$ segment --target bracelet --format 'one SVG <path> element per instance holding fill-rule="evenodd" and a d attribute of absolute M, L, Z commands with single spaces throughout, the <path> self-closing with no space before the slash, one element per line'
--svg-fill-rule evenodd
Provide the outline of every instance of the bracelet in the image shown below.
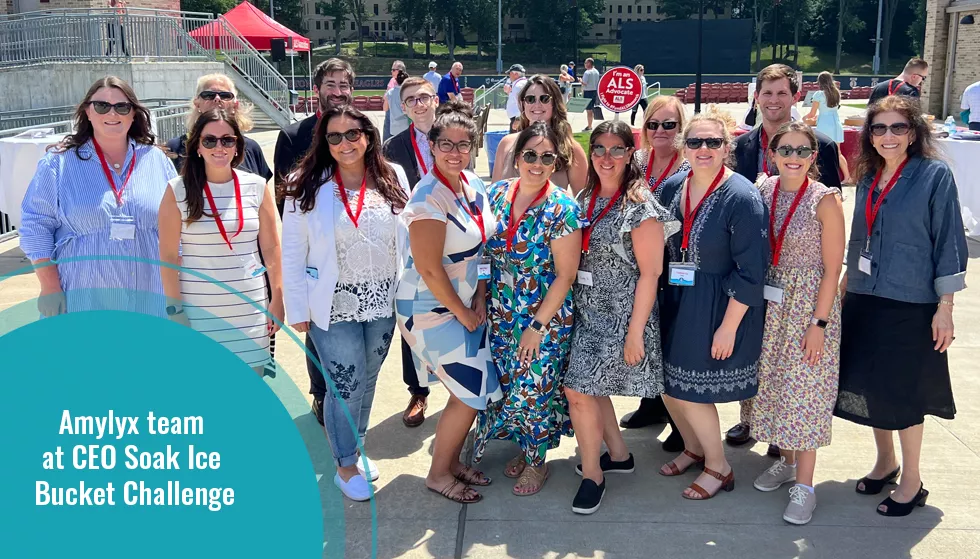
<path fill-rule="evenodd" d="M 942 300 L 942 298 L 939 302 L 939 305 L 946 305 L 950 307 L 952 307 L 954 306 L 954 302 L 952 301 Z"/>

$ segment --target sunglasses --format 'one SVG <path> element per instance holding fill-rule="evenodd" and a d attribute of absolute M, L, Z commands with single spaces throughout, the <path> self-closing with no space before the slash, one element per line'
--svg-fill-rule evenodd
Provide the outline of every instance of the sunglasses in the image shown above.
<path fill-rule="evenodd" d="M 881 123 L 871 124 L 869 128 L 872 135 L 877 136 L 884 136 L 887 131 L 891 131 L 891 133 L 897 136 L 904 136 L 908 134 L 911 128 L 910 124 L 906 123 L 896 123 L 889 125 Z"/>
<path fill-rule="evenodd" d="M 338 132 L 331 132 L 326 134 L 326 139 L 329 144 L 335 146 L 340 145 L 344 139 L 351 143 L 357 142 L 363 135 L 364 130 L 359 128 L 348 130 L 342 133 Z"/>
<path fill-rule="evenodd" d="M 626 156 L 629 150 L 626 146 L 615 146 L 611 148 L 601 145 L 592 145 L 591 148 L 592 155 L 596 157 L 603 157 L 608 153 L 613 159 L 621 159 Z"/>
<path fill-rule="evenodd" d="M 557 155 L 551 152 L 547 152 L 540 154 L 532 150 L 526 150 L 522 152 L 522 157 L 525 162 L 529 164 L 534 164 L 540 159 L 541 163 L 546 166 L 551 166 L 556 162 Z"/>
<path fill-rule="evenodd" d="M 206 149 L 214 149 L 219 142 L 224 148 L 230 148 L 235 146 L 237 142 L 237 137 L 229 135 L 218 137 L 211 135 L 202 136 L 201 145 Z"/>
<path fill-rule="evenodd" d="M 656 131 L 659 127 L 663 127 L 664 130 L 672 130 L 676 128 L 679 122 L 673 121 L 668 121 L 660 122 L 651 120 L 646 123 L 645 126 L 648 130 Z"/>
<path fill-rule="evenodd" d="M 414 108 L 420 103 L 424 106 L 428 106 L 431 102 L 434 96 L 426 94 L 423 95 L 415 96 L 406 98 L 403 102 L 410 108 Z"/>
<path fill-rule="evenodd" d="M 927 77 L 926 75 L 915 73 L 917 74 L 912 74 L 919 77 L 923 81 L 927 79 Z"/>
<path fill-rule="evenodd" d="M 107 114 L 110 110 L 114 110 L 118 115 L 123 116 L 128 115 L 134 106 L 128 102 L 121 102 L 113 104 L 103 101 L 90 101 L 89 104 L 94 109 L 97 114 L 103 115 Z"/>
<path fill-rule="evenodd" d="M 552 101 L 552 96 L 548 94 L 541 94 L 537 96 L 533 95 L 526 95 L 523 99 L 525 104 L 529 105 L 533 105 L 539 102 L 542 104 L 548 104 Z"/>
<path fill-rule="evenodd" d="M 436 142 L 436 145 L 441 152 L 446 153 L 450 153 L 456 149 L 461 154 L 468 154 L 472 148 L 472 142 L 468 141 L 463 141 L 455 143 L 447 139 L 441 139 Z"/>
<path fill-rule="evenodd" d="M 235 94 L 231 92 L 225 91 L 217 91 L 205 90 L 200 93 L 199 96 L 202 100 L 209 101 L 213 101 L 217 97 L 224 101 L 229 101 L 235 99 Z"/>
<path fill-rule="evenodd" d="M 724 143 L 724 138 L 687 138 L 685 141 L 685 145 L 688 149 L 695 150 L 700 149 L 702 145 L 706 145 L 709 149 L 716 150 L 721 148 Z"/>
<path fill-rule="evenodd" d="M 801 158 L 809 158 L 815 151 L 813 148 L 806 146 L 793 147 L 788 145 L 781 145 L 775 149 L 775 152 L 782 157 L 789 157 L 795 153 Z"/>

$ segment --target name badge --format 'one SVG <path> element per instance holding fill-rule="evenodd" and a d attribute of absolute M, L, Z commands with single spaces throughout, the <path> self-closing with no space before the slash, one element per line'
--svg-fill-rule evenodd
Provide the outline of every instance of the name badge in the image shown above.
<path fill-rule="evenodd" d="M 778 304 L 782 304 L 783 294 L 783 289 L 772 285 L 764 285 L 764 299 L 768 301 Z"/>
<path fill-rule="evenodd" d="M 668 281 L 669 285 L 680 286 L 695 286 L 695 275 L 696 267 L 694 263 L 676 262 L 671 262 L 669 265 L 669 272 Z"/>
<path fill-rule="evenodd" d="M 254 256 L 251 255 L 247 256 L 240 256 L 246 276 L 246 278 L 253 278 L 261 275 L 265 273 L 266 267 L 261 265 Z"/>
<path fill-rule="evenodd" d="M 318 273 L 318 269 L 313 267 L 307 267 L 306 269 L 306 273 L 310 278 L 314 279 L 318 279 L 319 277 Z"/>
<path fill-rule="evenodd" d="M 872 256 L 870 252 L 863 249 L 859 257 L 858 264 L 859 271 L 870 276 L 871 270 Z"/>
<path fill-rule="evenodd" d="M 135 220 L 132 216 L 119 215 L 111 217 L 110 240 L 130 240 L 135 238 Z"/>
<path fill-rule="evenodd" d="M 491 265 L 489 257 L 481 257 L 481 258 L 478 264 L 478 280 L 489 280 L 491 276 Z"/>
<path fill-rule="evenodd" d="M 581 269 L 577 271 L 577 283 L 581 285 L 589 286 L 593 286 L 593 277 L 591 271 L 581 270 Z"/>

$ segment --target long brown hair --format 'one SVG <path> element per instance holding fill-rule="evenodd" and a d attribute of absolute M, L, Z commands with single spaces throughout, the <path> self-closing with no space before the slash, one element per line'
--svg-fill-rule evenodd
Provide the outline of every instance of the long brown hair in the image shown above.
<path fill-rule="evenodd" d="M 913 136 L 912 140 L 906 151 L 908 157 L 919 157 L 933 159 L 940 158 L 929 126 L 922 114 L 917 101 L 904 96 L 893 95 L 883 98 L 872 105 L 868 110 L 865 122 L 860 133 L 860 152 L 856 166 L 856 177 L 861 178 L 876 173 L 883 168 L 885 162 L 872 143 L 870 128 L 876 116 L 886 112 L 896 112 L 902 115 L 910 124 L 910 132 Z"/>
<path fill-rule="evenodd" d="M 93 127 L 86 111 L 95 93 L 102 88 L 113 88 L 121 91 L 131 105 L 134 116 L 133 122 L 128 132 L 128 136 L 138 144 L 154 145 L 155 137 L 151 130 L 150 112 L 139 101 L 132 87 L 126 81 L 114 76 L 106 76 L 93 83 L 76 109 L 73 119 L 75 132 L 54 147 L 55 151 L 62 152 L 76 147 L 76 157 L 82 158 L 77 152 L 77 148 L 83 145 L 94 137 Z"/>
<path fill-rule="evenodd" d="M 835 82 L 833 74 L 826 71 L 824 71 L 819 74 L 817 80 L 821 90 L 826 96 L 828 109 L 829 108 L 837 107 L 840 103 L 841 97 L 840 91 Z"/>
<path fill-rule="evenodd" d="M 595 189 L 600 188 L 600 181 L 591 158 L 591 153 L 595 142 L 601 135 L 612 134 L 620 138 L 626 147 L 635 150 L 635 143 L 632 128 L 624 121 L 613 121 L 607 120 L 596 126 L 590 138 L 589 159 L 589 165 L 586 185 L 580 195 L 582 200 L 589 198 Z M 620 186 L 620 191 L 632 202 L 642 202 L 645 194 L 648 190 L 640 168 L 635 158 L 629 155 L 627 165 Z"/>
<path fill-rule="evenodd" d="M 198 151 L 205 126 L 213 122 L 224 122 L 232 128 L 236 137 L 236 151 L 231 162 L 231 167 L 235 168 L 243 161 L 245 153 L 245 138 L 238 121 L 237 117 L 222 109 L 213 109 L 199 114 L 186 145 L 187 157 L 182 167 L 181 174 L 183 182 L 188 215 L 186 222 L 191 223 L 206 215 L 210 218 L 215 217 L 204 213 L 204 187 L 207 181 L 204 159 L 200 155 Z"/>
<path fill-rule="evenodd" d="M 555 147 L 557 151 L 558 159 L 554 170 L 559 171 L 569 168 L 572 164 L 574 155 L 572 146 L 575 141 L 568 118 L 563 96 L 555 81 L 551 77 L 539 74 L 528 79 L 519 96 L 520 116 L 520 129 L 527 129 L 530 125 L 530 121 L 524 114 L 525 105 L 524 100 L 525 93 L 534 85 L 541 86 L 551 98 L 552 108 L 552 115 L 548 125 L 555 133 L 558 138 L 558 142 Z"/>
<path fill-rule="evenodd" d="M 807 174 L 810 179 L 814 181 L 819 181 L 820 175 L 817 163 L 817 156 L 819 148 L 817 139 L 813 130 L 810 126 L 801 121 L 791 121 L 782 125 L 773 136 L 770 140 L 769 145 L 763 147 L 773 153 L 778 146 L 783 136 L 790 133 L 798 133 L 807 137 L 809 146 L 814 152 L 814 157 Z"/>
<path fill-rule="evenodd" d="M 288 178 L 284 188 L 285 197 L 292 198 L 294 205 L 298 200 L 301 212 L 306 213 L 314 209 L 319 188 L 328 180 L 333 179 L 338 171 L 337 162 L 331 154 L 326 137 L 329 120 L 343 116 L 356 120 L 360 125 L 368 144 L 364 157 L 366 176 L 373 180 L 377 191 L 391 207 L 393 213 L 405 207 L 407 198 L 392 167 L 383 159 L 379 134 L 377 129 L 366 115 L 349 105 L 328 108 L 322 115 L 316 127 L 311 148 L 301 160 L 292 175 Z"/>

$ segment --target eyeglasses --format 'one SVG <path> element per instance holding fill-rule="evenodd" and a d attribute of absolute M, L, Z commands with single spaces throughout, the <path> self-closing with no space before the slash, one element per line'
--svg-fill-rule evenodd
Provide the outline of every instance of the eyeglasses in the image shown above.
<path fill-rule="evenodd" d="M 205 90 L 200 93 L 199 96 L 202 100 L 207 101 L 213 101 L 217 97 L 224 101 L 229 101 L 235 99 L 235 94 L 231 92 L 225 91 L 217 91 Z"/>
<path fill-rule="evenodd" d="M 889 125 L 881 123 L 875 123 L 870 126 L 869 129 L 872 135 L 877 136 L 884 136 L 889 130 L 893 135 L 900 136 L 904 136 L 908 134 L 911 128 L 910 124 L 906 123 L 896 123 Z"/>
<path fill-rule="evenodd" d="M 673 121 L 666 121 L 660 122 L 651 120 L 646 123 L 645 127 L 650 130 L 655 131 L 660 127 L 663 127 L 664 130 L 672 130 L 676 128 L 679 122 Z"/>
<path fill-rule="evenodd" d="M 776 153 L 783 157 L 789 157 L 795 153 L 801 158 L 809 158 L 815 151 L 813 148 L 806 146 L 793 147 L 789 145 L 782 145 L 775 149 Z"/>
<path fill-rule="evenodd" d="M 608 153 L 613 159 L 623 159 L 628 153 L 630 149 L 622 145 L 609 148 L 602 145 L 592 145 L 591 148 L 592 155 L 600 158 L 604 156 Z"/>
<path fill-rule="evenodd" d="M 134 106 L 128 102 L 110 103 L 103 101 L 90 101 L 89 104 L 94 109 L 97 114 L 104 115 L 108 113 L 110 109 L 115 111 L 118 115 L 123 116 L 128 115 Z"/>
<path fill-rule="evenodd" d="M 337 82 L 329 81 L 322 84 L 319 89 L 336 90 L 347 93 L 353 90 L 351 84 L 344 82 Z"/>
<path fill-rule="evenodd" d="M 441 152 L 446 153 L 450 153 L 456 149 L 461 154 L 468 154 L 472 148 L 472 142 L 468 141 L 463 141 L 455 143 L 447 139 L 441 139 L 436 142 L 436 145 Z"/>
<path fill-rule="evenodd" d="M 405 105 L 411 108 L 416 107 L 420 103 L 424 106 L 428 106 L 431 102 L 434 96 L 426 94 L 415 96 L 408 97 L 404 101 Z"/>
<path fill-rule="evenodd" d="M 211 135 L 202 136 L 201 143 L 202 147 L 213 150 L 220 141 L 221 146 L 226 148 L 230 148 L 235 146 L 237 142 L 237 137 L 229 135 L 218 137 Z"/>
<path fill-rule="evenodd" d="M 533 95 L 526 95 L 523 99 L 525 104 L 529 105 L 533 105 L 539 102 L 542 104 L 548 104 L 552 101 L 552 96 L 548 94 L 542 94 L 537 96 Z"/>
<path fill-rule="evenodd" d="M 724 138 L 687 138 L 685 141 L 685 145 L 688 149 L 695 150 L 700 149 L 702 145 L 706 145 L 710 149 L 716 150 L 721 148 L 724 143 Z"/>
<path fill-rule="evenodd" d="M 927 75 L 925 75 L 916 73 L 912 75 L 914 75 L 919 77 L 923 81 L 927 79 Z"/>
<path fill-rule="evenodd" d="M 546 166 L 550 166 L 554 164 L 557 158 L 557 155 L 551 152 L 547 152 L 540 154 L 532 150 L 526 150 L 522 152 L 522 157 L 525 162 L 529 164 L 534 164 L 540 159 L 541 163 Z"/>
<path fill-rule="evenodd" d="M 359 128 L 354 128 L 346 131 L 342 133 L 338 132 L 331 132 L 326 134 L 326 139 L 329 144 L 335 146 L 340 145 L 344 139 L 351 143 L 357 142 L 363 135 L 364 130 Z"/>

